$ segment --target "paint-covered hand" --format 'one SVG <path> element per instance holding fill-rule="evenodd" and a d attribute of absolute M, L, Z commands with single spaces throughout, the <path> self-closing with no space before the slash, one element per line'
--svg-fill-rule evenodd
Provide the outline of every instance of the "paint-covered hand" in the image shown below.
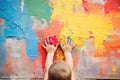
<path fill-rule="evenodd" d="M 56 50 L 58 45 L 54 46 L 55 45 L 48 43 L 50 42 L 45 41 L 45 45 L 44 43 L 43 47 L 46 51 L 48 53 L 55 53 Z"/>
<path fill-rule="evenodd" d="M 64 53 L 71 53 L 72 51 L 72 50 L 75 46 L 72 45 L 71 42 L 67 42 L 63 47 L 62 45 L 62 49 Z"/>

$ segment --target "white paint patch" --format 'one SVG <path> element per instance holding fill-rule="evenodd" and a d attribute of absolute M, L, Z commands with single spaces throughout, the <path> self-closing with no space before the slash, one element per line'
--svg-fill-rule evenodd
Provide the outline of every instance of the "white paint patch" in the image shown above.
<path fill-rule="evenodd" d="M 120 36 L 120 31 L 116 29 L 114 29 L 113 32 L 115 35 Z"/>
<path fill-rule="evenodd" d="M 93 0 L 93 3 L 95 3 L 99 4 L 104 5 L 104 0 Z"/>
<path fill-rule="evenodd" d="M 20 6 L 22 13 L 24 9 L 24 0 L 21 1 L 21 6 Z"/>
<path fill-rule="evenodd" d="M 23 42 L 24 41 L 20 40 L 8 38 L 7 40 L 6 38 L 6 42 L 5 45 L 8 53 L 10 53 L 10 54 L 13 58 L 17 58 L 21 56 L 20 53 L 21 55 L 21 50 Z"/>
<path fill-rule="evenodd" d="M 48 26 L 48 22 L 44 19 L 39 20 L 34 17 L 36 16 L 31 16 L 32 20 L 33 20 L 33 24 L 32 28 L 35 30 L 46 29 L 44 28 Z"/>

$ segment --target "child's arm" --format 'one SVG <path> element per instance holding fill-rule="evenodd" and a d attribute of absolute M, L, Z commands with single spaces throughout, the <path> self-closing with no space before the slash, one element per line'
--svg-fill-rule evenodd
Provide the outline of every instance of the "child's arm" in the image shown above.
<path fill-rule="evenodd" d="M 71 51 L 72 53 L 72 46 L 71 45 L 67 43 L 67 44 L 64 45 L 64 47 L 62 47 L 64 54 L 66 63 L 70 66 L 71 70 L 73 69 L 73 61 Z"/>
<path fill-rule="evenodd" d="M 45 67 L 46 71 L 45 72 L 44 80 L 48 80 L 48 71 L 50 66 L 52 65 L 53 61 L 54 54 L 56 50 L 57 46 L 52 45 L 46 42 L 45 41 L 45 45 L 43 45 L 43 46 L 47 53 L 47 55 Z"/>
<path fill-rule="evenodd" d="M 68 42 L 63 46 L 65 47 L 62 47 L 64 54 L 66 63 L 70 66 L 72 73 L 72 80 L 75 80 L 74 77 L 73 64 L 73 60 L 71 52 L 72 52 L 73 47 L 76 47 L 70 44 L 72 43 Z"/>

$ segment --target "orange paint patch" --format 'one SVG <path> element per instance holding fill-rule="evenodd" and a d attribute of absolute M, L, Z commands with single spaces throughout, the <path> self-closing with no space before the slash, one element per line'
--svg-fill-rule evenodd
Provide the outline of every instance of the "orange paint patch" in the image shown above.
<path fill-rule="evenodd" d="M 7 71 L 8 75 L 10 75 L 12 73 L 13 69 L 13 68 L 10 62 L 8 62 L 10 61 L 6 62 L 5 67 Z"/>
<path fill-rule="evenodd" d="M 112 23 L 115 30 L 120 31 L 120 12 L 118 17 L 118 19 L 116 15 L 115 19 L 113 16 L 112 20 Z"/>
<path fill-rule="evenodd" d="M 103 11 L 102 10 L 103 6 L 99 4 L 89 4 L 90 11 L 89 9 L 90 14 L 96 15 L 100 15 L 98 16 L 103 15 Z"/>
<path fill-rule="evenodd" d="M 108 41 L 103 43 L 104 47 L 104 49 L 102 50 L 96 51 L 96 54 L 95 52 L 94 57 L 100 57 L 113 56 L 120 58 L 120 50 L 119 52 L 120 46 L 120 37 L 115 35 L 113 35 L 112 38 L 112 40 Z M 111 54 L 112 51 L 114 51 L 114 54 Z"/>
<path fill-rule="evenodd" d="M 50 27 L 47 27 L 44 31 L 44 36 L 48 37 L 52 35 L 57 35 L 55 36 L 59 37 L 60 32 L 63 26 L 63 23 L 62 23 L 55 19 L 52 19 Z"/>

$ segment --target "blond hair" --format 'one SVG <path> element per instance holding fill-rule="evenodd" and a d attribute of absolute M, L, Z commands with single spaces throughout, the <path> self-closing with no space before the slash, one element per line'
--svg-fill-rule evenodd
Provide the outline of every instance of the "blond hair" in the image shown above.
<path fill-rule="evenodd" d="M 56 62 L 51 65 L 48 72 L 48 80 L 71 80 L 71 70 L 68 64 L 67 64 L 63 61 L 58 61 L 60 62 Z"/>

